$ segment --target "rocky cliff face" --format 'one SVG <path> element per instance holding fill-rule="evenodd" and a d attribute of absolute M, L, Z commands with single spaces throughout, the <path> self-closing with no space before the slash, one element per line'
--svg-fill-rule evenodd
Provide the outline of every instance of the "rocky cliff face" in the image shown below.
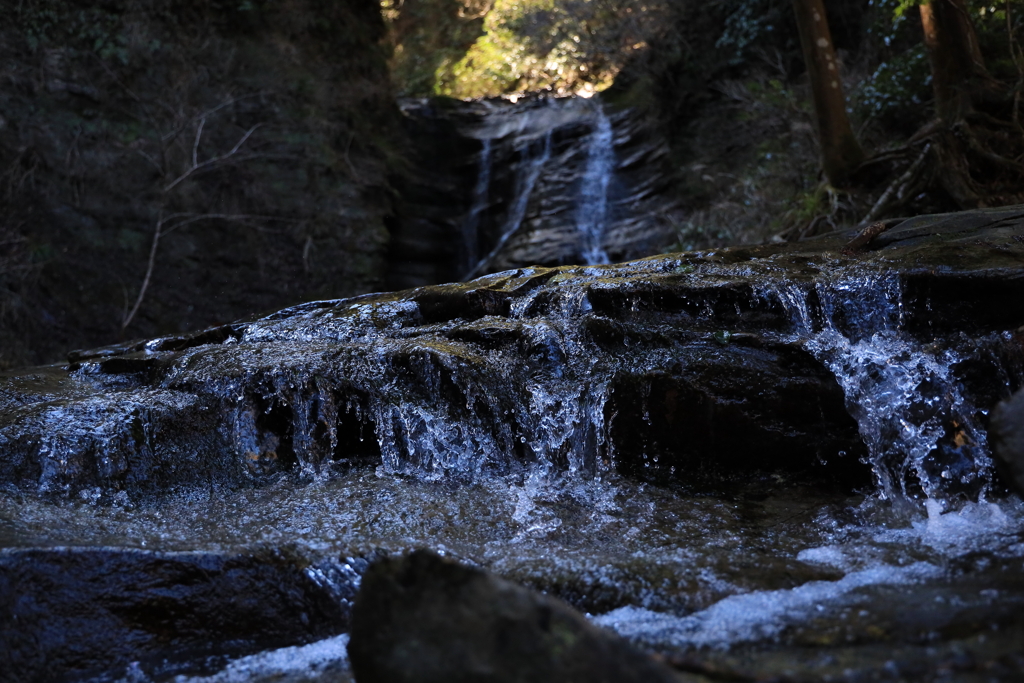
<path fill-rule="evenodd" d="M 313 298 L 343 296 L 381 288 L 386 235 L 382 216 L 390 210 L 386 180 L 398 130 L 398 112 L 391 99 L 384 55 L 379 45 L 383 27 L 376 2 L 211 3 L 170 0 L 151 3 L 46 0 L 0 6 L 0 206 L 0 367 L 56 360 L 66 347 L 193 330 Z"/>

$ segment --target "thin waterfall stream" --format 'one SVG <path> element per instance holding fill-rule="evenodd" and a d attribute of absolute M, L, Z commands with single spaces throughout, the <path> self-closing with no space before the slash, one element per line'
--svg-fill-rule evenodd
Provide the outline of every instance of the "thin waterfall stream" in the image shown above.
<path fill-rule="evenodd" d="M 533 97 L 514 103 L 500 99 L 464 103 L 458 107 L 436 107 L 428 100 L 409 100 L 403 104 L 409 124 L 437 143 L 427 149 L 404 194 L 419 198 L 399 217 L 395 234 L 393 282 L 398 286 L 414 286 L 466 279 L 511 268 L 531 265 L 602 264 L 659 252 L 674 239 L 675 202 L 665 140 L 634 111 L 610 106 L 597 97 Z"/>
<path fill-rule="evenodd" d="M 488 254 L 471 268 L 462 279 L 471 279 L 479 275 L 482 270 L 490 265 L 511 239 L 517 235 L 523 226 L 528 206 L 539 179 L 551 155 L 551 132 L 549 129 L 540 140 L 522 149 L 523 157 L 522 165 L 526 168 L 517 177 L 511 206 L 496 243 Z M 477 186 L 483 186 L 482 196 L 486 196 L 487 188 L 486 183 L 490 175 L 490 168 L 488 164 L 486 171 L 482 167 Z M 484 140 L 485 149 L 490 149 L 490 141 Z M 476 238 L 475 234 L 471 239 L 475 245 Z"/>
<path fill-rule="evenodd" d="M 581 181 L 579 204 L 577 211 L 577 226 L 582 236 L 582 258 L 584 264 L 589 265 L 610 263 L 609 258 L 602 246 L 607 217 L 609 187 L 615 167 L 614 134 L 611 122 L 600 105 L 596 106 L 595 122 L 588 141 L 586 166 Z"/>

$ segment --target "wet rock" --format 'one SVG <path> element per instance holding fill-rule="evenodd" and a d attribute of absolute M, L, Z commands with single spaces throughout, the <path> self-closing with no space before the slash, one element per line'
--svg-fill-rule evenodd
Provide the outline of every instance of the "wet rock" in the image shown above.
<path fill-rule="evenodd" d="M 95 548 L 57 548 L 49 549 L 11 549 L 0 552 L 0 671 L 9 683 L 79 679 L 105 672 L 122 670 L 132 662 L 141 662 L 141 669 L 153 673 L 168 664 L 214 656 L 245 654 L 269 647 L 309 642 L 346 630 L 356 576 L 342 574 L 329 563 L 312 564 L 298 556 L 279 551 L 225 556 L 207 553 L 171 553 Z"/>
<path fill-rule="evenodd" d="M 623 470 L 637 477 L 666 479 L 678 472 L 689 484 L 712 483 L 732 473 L 749 472 L 756 461 L 762 469 L 813 472 L 849 486 L 869 483 L 861 458 L 868 455 L 859 440 L 856 424 L 845 410 L 843 392 L 834 379 L 809 353 L 793 345 L 761 343 L 753 349 L 740 342 L 722 344 L 712 339 L 689 347 L 677 366 L 648 373 L 621 373 L 613 381 L 610 399 L 606 407 L 608 434 Z"/>
<path fill-rule="evenodd" d="M 992 417 L 992 430 L 995 444 L 995 452 L 1002 467 L 1008 484 L 1016 489 L 1019 494 L 1024 495 L 1024 390 L 1020 390 L 1007 400 L 997 406 Z"/>
<path fill-rule="evenodd" d="M 855 489 L 873 481 L 891 495 L 977 497 L 992 481 L 984 415 L 1024 378 L 1024 349 L 1010 331 L 1024 324 L 1024 309 L 994 293 L 1024 281 L 1024 216 L 1009 211 L 966 213 L 959 231 L 947 215 L 933 232 L 918 218 L 910 229 L 894 226 L 861 254 L 843 254 L 847 233 L 807 242 L 663 256 L 610 266 L 517 269 L 462 283 L 303 304 L 266 317 L 197 333 L 75 353 L 70 364 L 3 374 L 0 383 L 0 484 L 22 491 L 60 497 L 139 500 L 179 487 L 232 488 L 266 484 L 289 472 L 309 479 L 368 464 L 415 476 L 463 478 L 536 466 L 571 476 L 591 477 L 612 471 L 697 485 L 779 469 L 819 476 Z"/>
<path fill-rule="evenodd" d="M 700 680 L 679 674 L 632 647 L 618 637 L 589 623 L 583 616 L 559 600 L 528 590 L 480 570 L 449 561 L 426 551 L 416 551 L 403 559 L 385 559 L 371 566 L 364 578 L 353 609 L 349 657 L 358 683 L 456 683 L 472 681 L 511 682 L 673 682 Z"/>

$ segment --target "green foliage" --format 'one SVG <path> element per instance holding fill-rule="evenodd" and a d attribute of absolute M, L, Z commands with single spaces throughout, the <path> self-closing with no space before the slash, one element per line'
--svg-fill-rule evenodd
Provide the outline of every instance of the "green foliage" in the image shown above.
<path fill-rule="evenodd" d="M 879 118 L 891 123 L 907 120 L 917 122 L 922 115 L 922 107 L 931 97 L 931 73 L 923 44 L 919 44 L 880 64 L 869 78 L 864 81 L 850 94 L 855 108 L 861 119 Z"/>
<path fill-rule="evenodd" d="M 992 75 L 1008 83 L 1018 82 L 1024 78 L 1024 0 L 985 2 L 978 0 L 968 0 L 968 5 L 986 61 L 986 65 Z"/>
<path fill-rule="evenodd" d="M 635 52 L 647 48 L 651 38 L 665 28 L 669 4 L 663 0 L 498 0 L 476 3 L 484 8 L 475 14 L 467 10 L 474 0 L 408 0 L 400 5 L 394 0 L 383 0 L 384 14 L 391 22 L 395 46 L 395 73 L 401 90 L 411 94 L 435 94 L 466 98 L 551 89 L 561 94 L 605 90 Z M 463 23 L 453 22 L 453 8 L 460 8 Z M 408 28 L 411 22 L 430 28 L 417 30 Z M 457 30 L 444 30 L 453 25 Z"/>
<path fill-rule="evenodd" d="M 931 74 L 917 11 L 919 0 L 869 0 L 874 12 L 874 19 L 866 32 L 878 42 L 881 60 L 874 72 L 850 94 L 858 116 L 879 120 L 887 125 L 902 128 L 916 127 L 931 113 L 928 103 L 932 99 Z M 1024 0 L 998 1 L 967 0 L 966 4 L 976 29 L 989 71 L 996 77 L 1012 83 L 1020 77 L 1020 65 L 1024 67 L 1024 60 L 1014 58 L 1014 45 L 1019 45 L 1024 24 Z"/>
<path fill-rule="evenodd" d="M 728 3 L 734 9 L 725 19 L 723 31 L 716 43 L 716 47 L 730 51 L 732 55 L 729 61 L 733 64 L 738 64 L 748 59 L 752 48 L 756 46 L 763 46 L 773 43 L 776 36 L 780 34 L 783 24 L 788 18 L 787 12 L 791 12 L 789 0 L 742 0 L 737 3 Z"/>
<path fill-rule="evenodd" d="M 47 46 L 70 47 L 94 52 L 106 61 L 115 61 L 126 65 L 129 61 L 128 36 L 124 30 L 123 18 L 119 13 L 103 7 L 92 6 L 82 9 L 78 4 L 59 0 L 25 2 L 14 10 L 28 45 L 34 51 Z"/>
<path fill-rule="evenodd" d="M 448 73 L 452 65 L 458 62 L 483 32 L 483 15 L 490 6 L 472 7 L 471 0 L 380 0 L 382 14 L 389 27 L 389 36 L 392 44 L 391 69 L 392 79 L 399 93 L 406 95 L 425 95 L 435 92 L 439 73 Z"/>

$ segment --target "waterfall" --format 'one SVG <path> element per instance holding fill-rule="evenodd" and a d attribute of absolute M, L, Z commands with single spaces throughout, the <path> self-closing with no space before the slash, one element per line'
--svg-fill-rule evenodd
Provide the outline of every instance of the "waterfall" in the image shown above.
<path fill-rule="evenodd" d="M 678 208 L 674 172 L 666 144 L 652 121 L 640 112 L 623 109 L 604 109 L 598 99 L 536 96 L 513 102 L 500 98 L 435 107 L 427 100 L 407 100 L 401 104 L 422 150 L 399 192 L 406 198 L 393 227 L 389 287 L 396 289 L 468 279 L 490 272 L 535 265 L 601 264 L 659 253 L 676 238 L 671 216 Z"/>
<path fill-rule="evenodd" d="M 527 210 L 536 185 L 551 154 L 551 131 L 549 128 L 540 140 L 532 140 L 522 150 L 521 170 L 517 173 L 514 195 L 497 243 L 485 257 L 476 262 L 462 279 L 470 279 L 478 275 L 491 264 L 512 238 L 519 233 L 524 224 Z M 478 189 L 483 181 L 482 177 L 478 182 Z"/>
<path fill-rule="evenodd" d="M 990 483 L 992 464 L 984 428 L 979 423 L 976 408 L 966 396 L 953 368 L 964 359 L 943 339 L 922 343 L 902 330 L 902 292 L 899 275 L 892 272 L 858 272 L 841 268 L 829 278 L 813 283 L 786 283 L 762 293 L 780 302 L 792 315 L 797 339 L 832 372 L 845 393 L 849 413 L 857 420 L 882 497 L 896 502 L 919 497 L 945 499 L 955 494 L 983 495 Z"/>
<path fill-rule="evenodd" d="M 462 228 L 463 247 L 465 255 L 463 266 L 468 273 L 475 268 L 480 259 L 479 250 L 479 232 L 482 215 L 489 205 L 492 159 L 492 139 L 485 139 L 481 141 L 482 147 L 479 158 L 477 180 L 474 187 L 471 207 Z"/>
<path fill-rule="evenodd" d="M 581 239 L 581 256 L 586 265 L 610 263 L 609 257 L 602 247 L 602 240 L 606 224 L 608 187 L 615 165 L 612 124 L 599 102 L 595 102 L 596 114 L 596 121 L 588 141 L 587 158 L 580 189 L 576 223 Z"/>

